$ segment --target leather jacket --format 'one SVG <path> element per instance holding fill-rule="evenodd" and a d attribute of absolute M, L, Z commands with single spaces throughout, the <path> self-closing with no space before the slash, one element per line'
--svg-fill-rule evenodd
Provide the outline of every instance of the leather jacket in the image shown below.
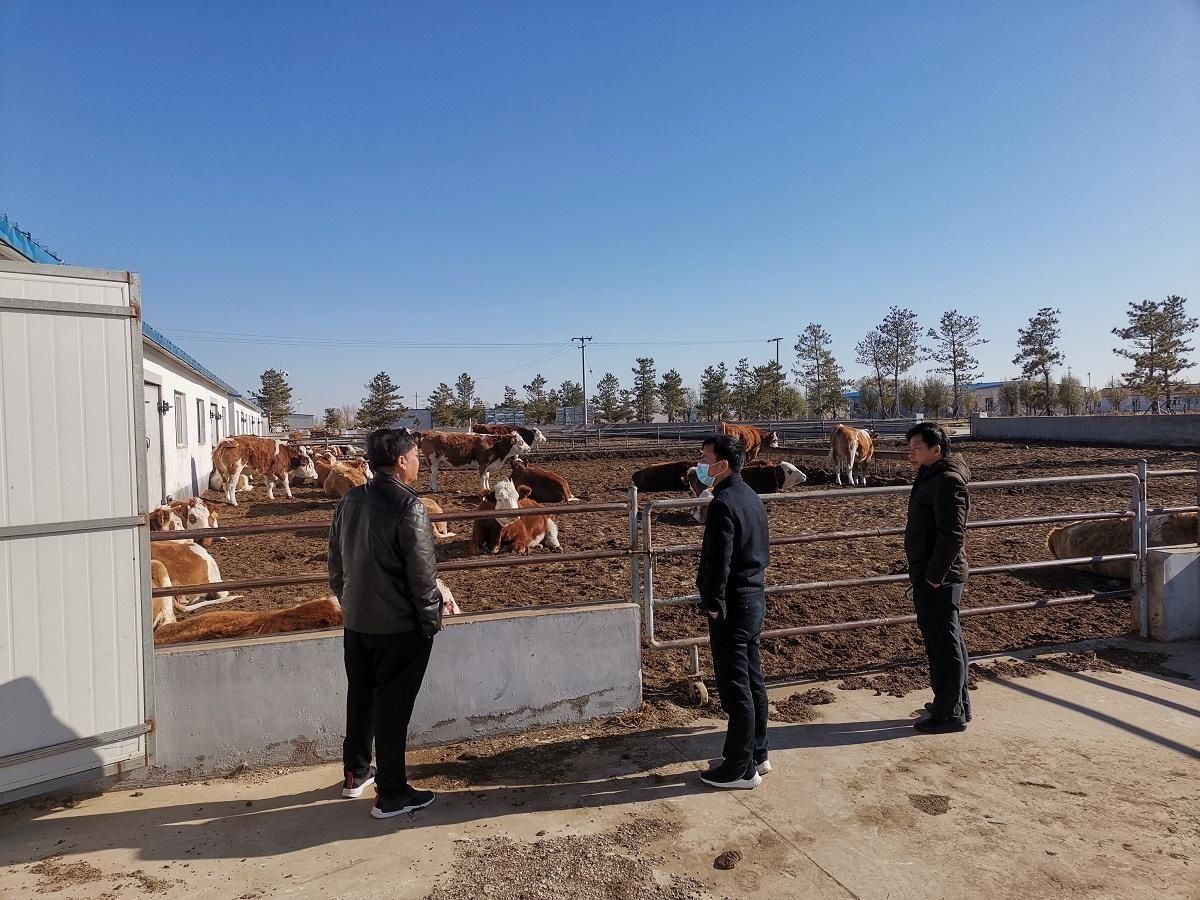
<path fill-rule="evenodd" d="M 366 484 L 352 489 L 337 503 L 329 535 L 328 563 L 330 587 L 342 604 L 344 628 L 368 634 L 389 634 L 420 631 L 430 638 L 442 628 L 442 597 L 436 582 L 436 562 L 433 536 L 427 510 L 413 490 L 392 475 L 379 474 Z"/>

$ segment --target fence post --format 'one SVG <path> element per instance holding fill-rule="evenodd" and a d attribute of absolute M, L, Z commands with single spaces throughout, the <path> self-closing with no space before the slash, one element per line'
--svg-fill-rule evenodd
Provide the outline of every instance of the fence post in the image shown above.
<path fill-rule="evenodd" d="M 645 553 L 644 568 L 642 576 L 642 584 L 644 619 L 648 642 L 654 643 L 655 639 L 655 626 L 653 600 L 654 557 L 651 551 L 652 543 L 652 512 L 654 501 L 650 501 L 640 512 L 642 531 L 642 545 Z"/>
<path fill-rule="evenodd" d="M 1137 558 L 1133 561 L 1131 584 L 1139 614 L 1137 625 L 1140 637 L 1147 639 L 1150 635 L 1147 581 L 1148 525 L 1148 468 L 1146 460 L 1140 460 L 1137 471 L 1138 477 L 1132 488 L 1132 497 L 1134 513 L 1133 526 L 1133 548 Z"/>
<path fill-rule="evenodd" d="M 638 546 L 638 490 L 636 486 L 632 486 L 629 490 L 627 497 L 628 506 L 629 544 L 631 551 L 635 552 L 630 556 L 631 602 L 637 603 L 640 595 L 640 587 L 639 574 L 640 560 L 636 553 Z"/>

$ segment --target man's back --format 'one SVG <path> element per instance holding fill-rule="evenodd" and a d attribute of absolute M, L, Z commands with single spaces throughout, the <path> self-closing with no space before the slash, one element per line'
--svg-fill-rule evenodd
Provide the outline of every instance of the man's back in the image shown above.
<path fill-rule="evenodd" d="M 330 586 L 342 602 L 345 628 L 369 634 L 390 634 L 419 630 L 431 634 L 440 629 L 441 596 L 436 584 L 436 562 L 432 533 L 426 509 L 413 490 L 391 476 L 381 475 L 347 493 L 336 508 L 329 538 Z"/>

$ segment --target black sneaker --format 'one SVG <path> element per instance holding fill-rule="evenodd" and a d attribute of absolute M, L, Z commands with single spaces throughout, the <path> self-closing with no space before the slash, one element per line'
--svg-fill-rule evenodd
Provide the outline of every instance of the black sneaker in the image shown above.
<path fill-rule="evenodd" d="M 343 798 L 358 798 L 366 788 L 374 784 L 376 775 L 376 768 L 372 766 L 364 778 L 360 778 L 352 772 L 346 772 L 342 792 Z"/>
<path fill-rule="evenodd" d="M 751 790 L 762 783 L 762 778 L 753 763 L 744 773 L 732 775 L 722 766 L 712 768 L 701 774 L 700 778 L 704 783 L 717 788 L 737 790 Z"/>
<path fill-rule="evenodd" d="M 950 720 L 935 720 L 928 718 L 917 721 L 912 725 L 916 731 L 927 734 L 934 734 L 957 733 L 965 731 L 967 727 L 966 723 L 961 723 Z"/>
<path fill-rule="evenodd" d="M 376 800 L 371 812 L 373 817 L 383 819 L 414 812 L 430 806 L 437 797 L 434 792 L 411 789 L 399 795 L 385 796 L 377 790 Z"/>
<path fill-rule="evenodd" d="M 924 704 L 924 710 L 932 715 L 933 707 L 933 702 L 928 702 Z M 968 711 L 965 718 L 967 722 L 972 721 L 973 715 Z"/>

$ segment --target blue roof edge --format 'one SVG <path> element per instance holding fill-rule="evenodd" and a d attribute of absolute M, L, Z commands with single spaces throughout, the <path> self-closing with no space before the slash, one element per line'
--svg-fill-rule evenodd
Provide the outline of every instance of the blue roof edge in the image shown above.
<path fill-rule="evenodd" d="M 252 401 L 235 388 L 227 383 L 156 329 L 143 320 L 142 325 L 143 336 L 155 344 L 166 353 L 176 358 L 191 368 L 203 377 L 222 388 L 230 398 L 234 398 L 256 409 L 262 410 Z"/>
<path fill-rule="evenodd" d="M 22 230 L 4 214 L 0 214 L 0 238 L 32 262 L 48 264 L 62 264 L 63 260 L 54 253 L 35 240 L 30 233 Z"/>

